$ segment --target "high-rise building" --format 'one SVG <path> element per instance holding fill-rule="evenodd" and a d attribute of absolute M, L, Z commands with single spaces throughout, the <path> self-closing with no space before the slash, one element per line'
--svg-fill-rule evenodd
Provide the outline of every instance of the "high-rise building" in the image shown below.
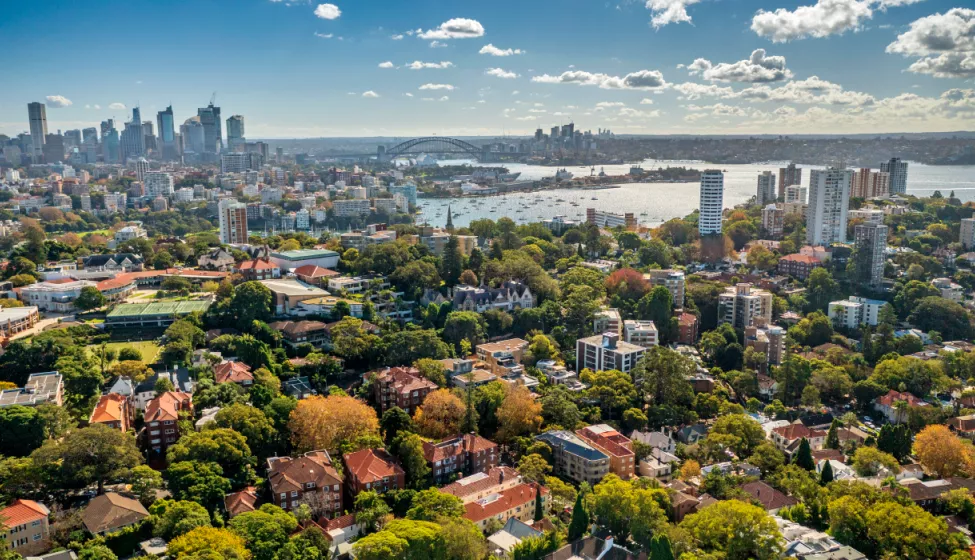
<path fill-rule="evenodd" d="M 965 218 L 960 220 L 960 242 L 966 250 L 972 250 L 975 246 L 975 218 Z"/>
<path fill-rule="evenodd" d="M 880 224 L 860 224 L 855 227 L 855 265 L 857 282 L 876 288 L 882 287 L 887 242 L 888 226 Z"/>
<path fill-rule="evenodd" d="M 756 200 L 757 204 L 762 206 L 774 202 L 778 195 L 776 187 L 776 176 L 770 171 L 765 171 L 758 176 Z"/>
<path fill-rule="evenodd" d="M 784 224 L 785 210 L 774 204 L 769 204 L 763 208 L 762 215 L 762 230 L 765 232 L 765 236 L 770 239 L 781 239 L 784 232 Z"/>
<path fill-rule="evenodd" d="M 807 200 L 807 188 L 799 185 L 791 185 L 793 186 L 786 187 L 784 201 L 787 203 L 791 203 L 806 204 Z"/>
<path fill-rule="evenodd" d="M 204 128 L 200 121 L 199 117 L 193 117 L 186 120 L 180 128 L 180 138 L 182 142 L 182 150 L 184 153 L 191 152 L 195 154 L 203 154 L 205 143 L 205 133 Z"/>
<path fill-rule="evenodd" d="M 870 198 L 887 196 L 889 192 L 889 173 L 881 171 L 873 171 L 867 168 L 856 170 L 853 175 L 850 193 L 850 198 Z"/>
<path fill-rule="evenodd" d="M 102 147 L 103 161 L 106 163 L 118 163 L 120 160 L 120 137 L 118 132 L 114 126 L 114 121 L 110 120 L 102 123 Z M 108 123 L 108 129 L 105 128 L 106 123 Z"/>
<path fill-rule="evenodd" d="M 749 283 L 741 283 L 725 288 L 724 292 L 718 295 L 718 323 L 729 323 L 737 329 L 744 329 L 755 324 L 758 319 L 764 324 L 771 324 L 772 320 L 773 294 L 767 291 L 755 288 Z"/>
<path fill-rule="evenodd" d="M 260 153 L 254 152 L 226 152 L 221 155 L 221 172 L 226 173 L 241 173 L 248 171 L 259 170 L 263 164 L 263 158 Z"/>
<path fill-rule="evenodd" d="M 223 199 L 218 203 L 219 223 L 219 232 L 221 242 L 227 244 L 239 244 L 247 242 L 247 205 L 239 202 L 234 199 Z"/>
<path fill-rule="evenodd" d="M 891 195 L 898 194 L 905 194 L 907 189 L 907 184 L 908 162 L 903 162 L 898 158 L 891 158 L 887 163 L 881 163 L 880 170 L 889 174 L 889 192 Z"/>
<path fill-rule="evenodd" d="M 150 121 L 143 121 L 142 127 L 144 139 L 144 148 L 147 154 L 151 153 L 156 154 L 158 149 L 153 123 Z"/>
<path fill-rule="evenodd" d="M 836 243 L 845 243 L 849 204 L 849 192 L 853 176 L 852 170 L 832 167 L 824 170 L 812 170 L 810 174 L 809 199 L 807 213 L 806 238 L 808 244 L 826 246 Z"/>
<path fill-rule="evenodd" d="M 790 163 L 788 166 L 779 170 L 779 177 L 778 196 L 784 198 L 786 186 L 787 187 L 801 184 L 802 168 L 796 167 L 795 163 Z"/>
<path fill-rule="evenodd" d="M 77 129 L 67 130 L 63 132 L 64 145 L 67 150 L 81 146 L 82 142 L 82 135 L 81 130 Z"/>
<path fill-rule="evenodd" d="M 129 158 L 137 158 L 145 155 L 145 139 L 140 110 L 137 106 L 132 111 L 132 120 L 126 123 L 123 131 L 121 135 L 121 158 L 123 162 L 128 161 Z"/>
<path fill-rule="evenodd" d="M 243 115 L 233 115 L 227 119 L 227 140 L 228 150 L 232 152 L 243 151 L 243 146 L 246 142 L 245 137 L 245 123 Z"/>
<path fill-rule="evenodd" d="M 220 108 L 210 103 L 207 107 L 198 109 L 198 114 L 200 122 L 203 126 L 204 136 L 204 148 L 202 152 L 216 154 L 221 152 L 223 148 L 222 123 L 220 112 Z"/>
<path fill-rule="evenodd" d="M 98 143 L 98 129 L 93 127 L 89 127 L 82 130 L 82 144 Z"/>
<path fill-rule="evenodd" d="M 699 234 L 704 235 L 722 234 L 722 221 L 724 177 L 720 170 L 706 170 L 701 174 L 700 193 Z"/>
<path fill-rule="evenodd" d="M 43 147 L 47 134 L 46 105 L 38 102 L 33 102 L 28 104 L 29 125 L 33 150 L 31 155 L 32 163 L 43 163 Z"/>
<path fill-rule="evenodd" d="M 163 172 L 146 172 L 143 178 L 146 195 L 152 198 L 159 196 L 170 198 L 174 191 L 174 181 L 171 174 Z"/>
<path fill-rule="evenodd" d="M 176 136 L 173 111 L 171 105 L 164 111 L 158 111 L 157 117 L 158 146 L 161 158 L 165 161 L 173 161 L 179 159 L 179 152 L 176 141 Z"/>
<path fill-rule="evenodd" d="M 61 162 L 64 160 L 65 152 L 64 138 L 59 134 L 47 134 L 44 139 L 44 144 L 42 148 L 42 153 L 44 162 L 50 164 Z"/>

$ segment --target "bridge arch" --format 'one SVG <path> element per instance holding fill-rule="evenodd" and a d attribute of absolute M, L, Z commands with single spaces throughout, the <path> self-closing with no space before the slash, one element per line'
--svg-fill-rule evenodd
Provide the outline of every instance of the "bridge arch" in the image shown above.
<path fill-rule="evenodd" d="M 480 148 L 462 140 L 446 137 L 422 137 L 403 142 L 391 148 L 386 151 L 386 156 L 391 158 L 424 152 L 443 153 L 465 154 L 475 159 L 480 157 L 481 153 Z M 417 149 L 422 146 L 422 149 Z"/>

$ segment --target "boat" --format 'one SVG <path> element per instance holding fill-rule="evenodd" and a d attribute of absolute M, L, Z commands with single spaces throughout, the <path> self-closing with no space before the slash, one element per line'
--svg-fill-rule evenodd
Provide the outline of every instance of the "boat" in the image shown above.
<path fill-rule="evenodd" d="M 590 198 L 592 199 L 590 200 L 598 200 L 598 198 L 594 196 Z"/>

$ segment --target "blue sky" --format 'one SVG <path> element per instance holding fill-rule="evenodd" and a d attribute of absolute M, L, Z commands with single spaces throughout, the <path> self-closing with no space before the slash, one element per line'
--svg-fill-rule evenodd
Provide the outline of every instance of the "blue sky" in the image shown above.
<path fill-rule="evenodd" d="M 596 0 L 452 2 L 428 0 L 334 0 L 330 3 L 259 0 L 95 0 L 84 2 L 35 0 L 5 5 L 0 31 L 6 46 L 4 87 L 0 89 L 0 133 L 14 134 L 27 130 L 26 103 L 47 100 L 49 128 L 63 130 L 95 125 L 106 117 L 128 120 L 131 107 L 139 103 L 145 120 L 172 103 L 178 122 L 195 114 L 215 90 L 224 115 L 244 114 L 249 137 L 280 137 L 527 133 L 571 120 L 581 129 L 609 128 L 620 133 L 825 133 L 972 130 L 975 119 L 975 12 L 967 0 L 667 0 L 605 2 Z"/>

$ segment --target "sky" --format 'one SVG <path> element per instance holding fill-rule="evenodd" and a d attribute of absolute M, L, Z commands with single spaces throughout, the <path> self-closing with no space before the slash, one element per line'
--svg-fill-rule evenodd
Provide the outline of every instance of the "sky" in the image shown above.
<path fill-rule="evenodd" d="M 35 0 L 5 3 L 0 28 L 7 54 L 0 70 L 0 134 L 27 132 L 27 102 L 45 102 L 50 131 L 96 126 L 103 119 L 130 120 L 132 106 L 141 106 L 144 121 L 171 104 L 178 123 L 194 115 L 214 94 L 224 116 L 245 115 L 247 138 L 532 134 L 537 129 L 575 121 L 577 131 L 607 128 L 620 134 L 865 133 L 975 130 L 975 5 L 969 0 L 500 0 L 479 1 L 413 0 L 336 0 L 323 4 L 298 0 Z"/>

